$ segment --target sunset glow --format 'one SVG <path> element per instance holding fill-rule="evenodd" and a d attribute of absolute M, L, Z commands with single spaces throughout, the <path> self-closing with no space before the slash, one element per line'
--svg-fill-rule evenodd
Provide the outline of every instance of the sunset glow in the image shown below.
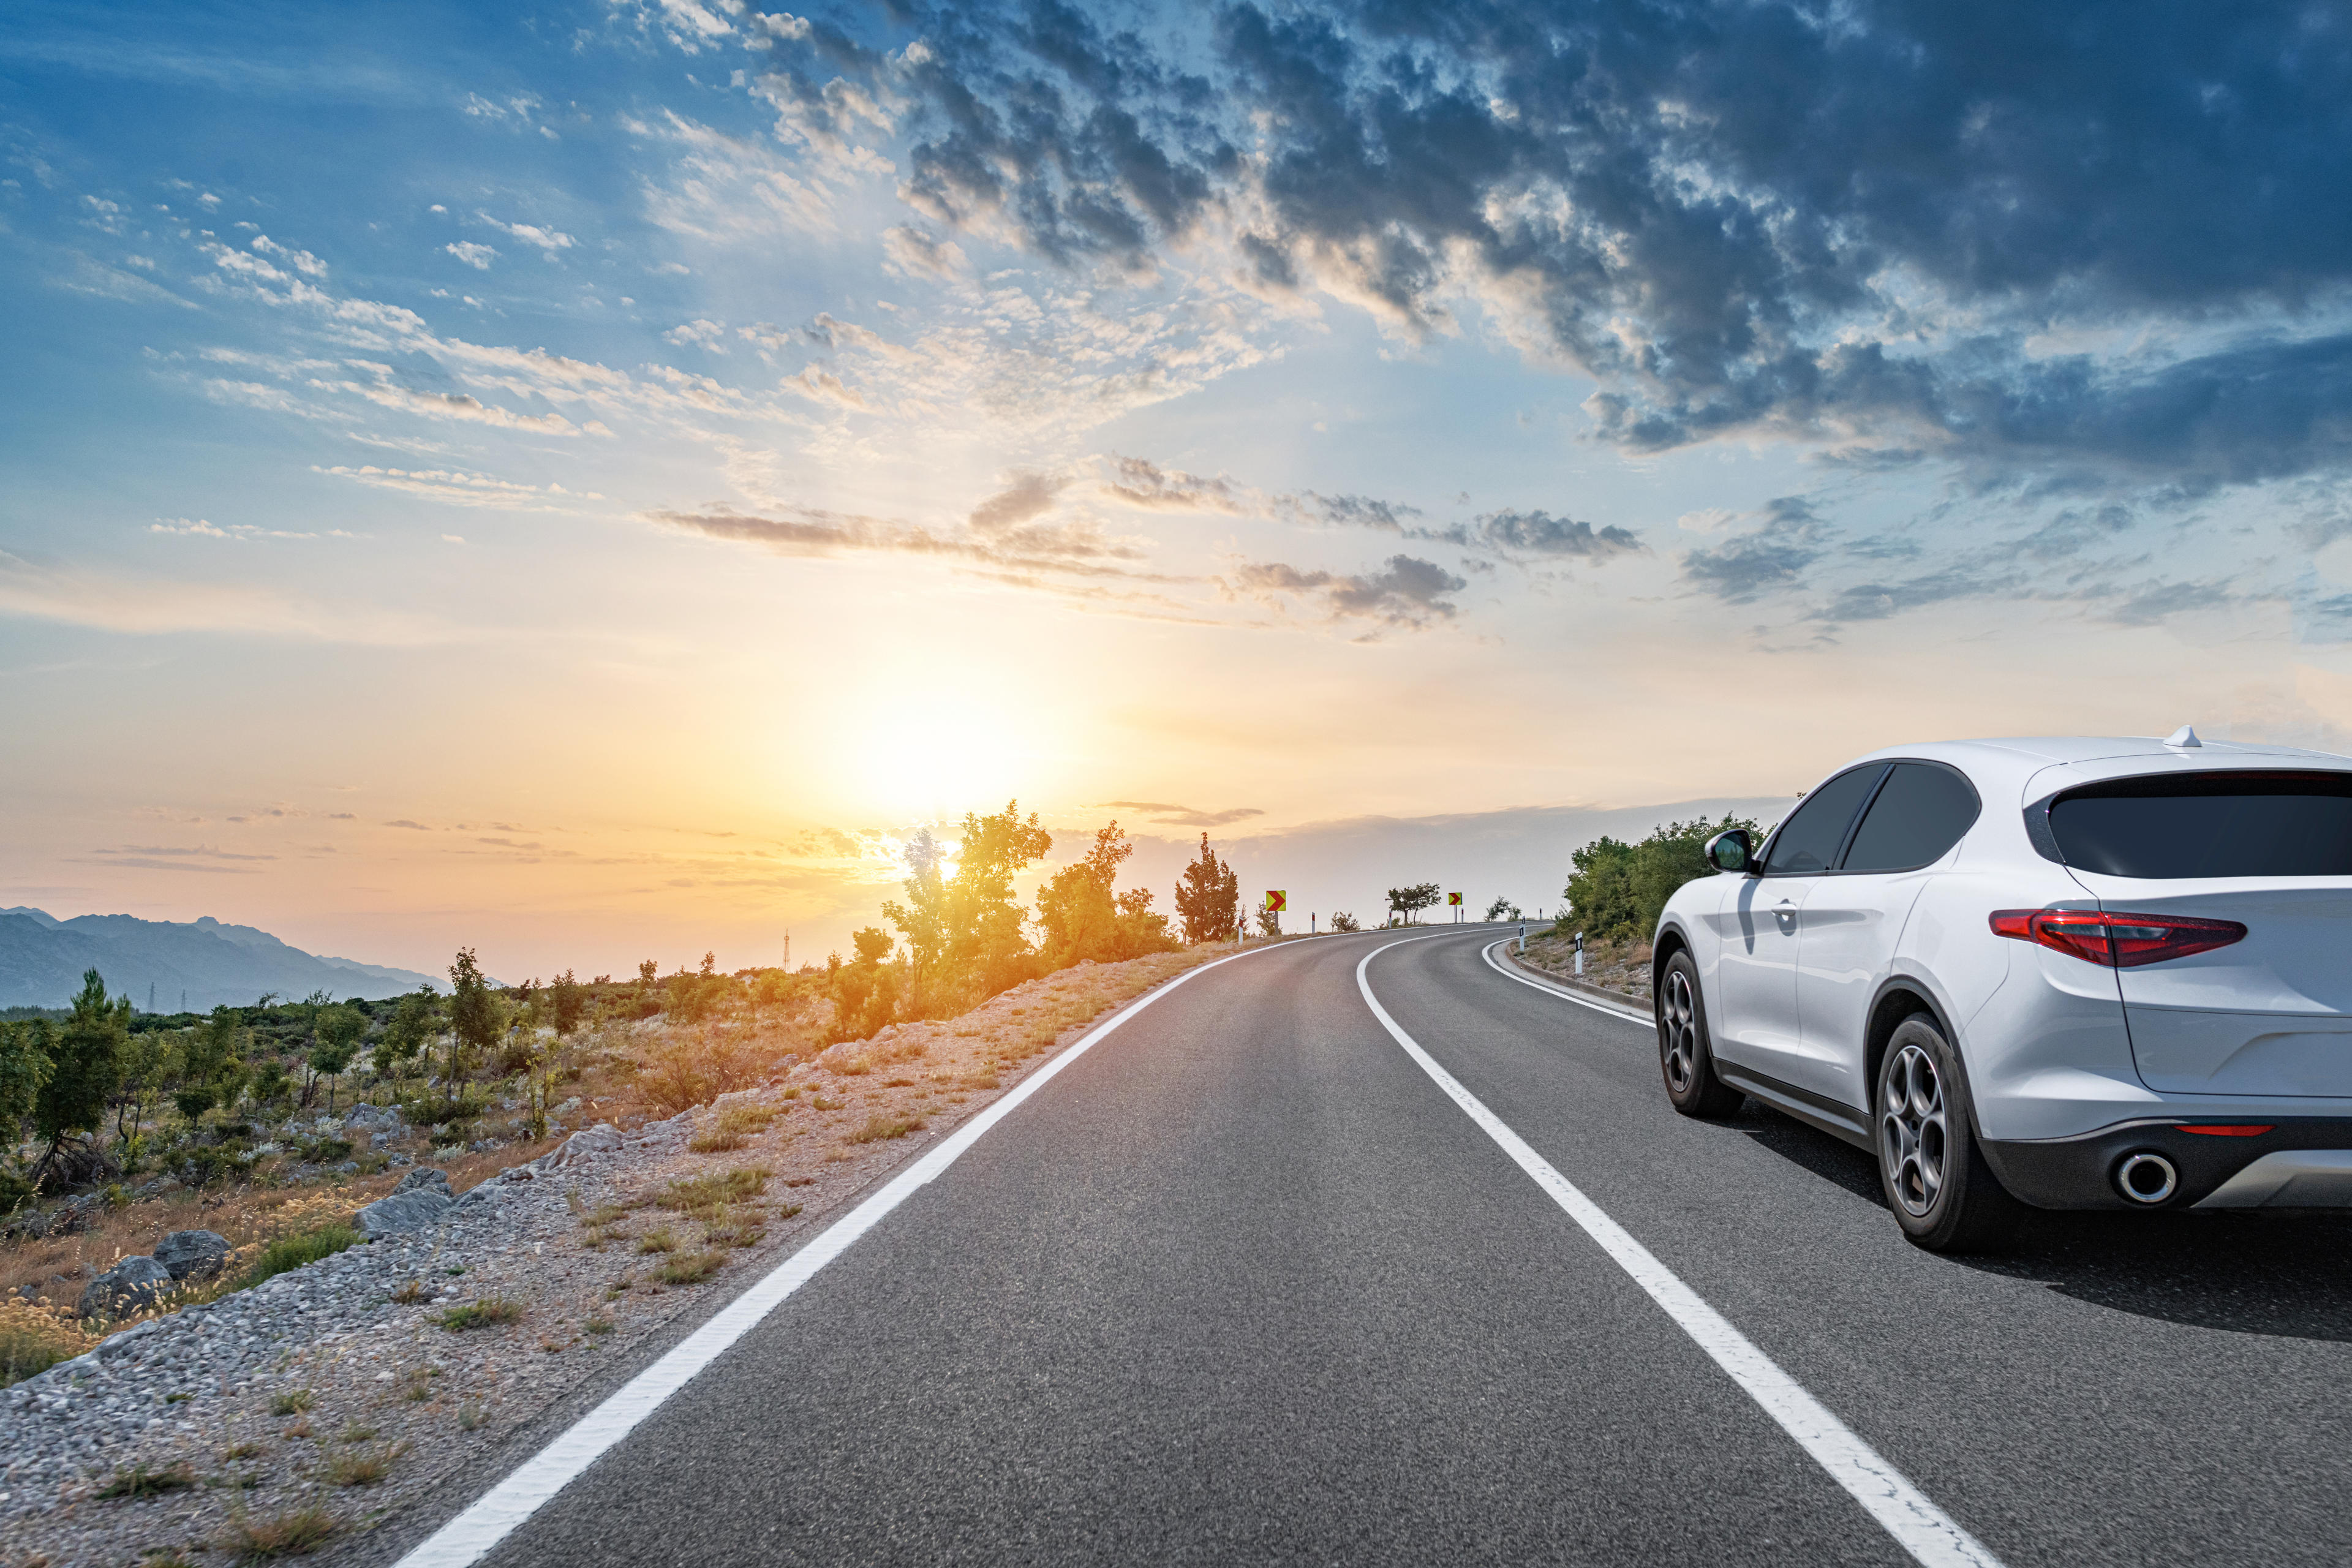
<path fill-rule="evenodd" d="M 2260 374 L 2228 355 L 2336 342 L 2334 292 L 2216 260 L 2174 291 L 2111 288 L 2107 259 L 2052 255 L 2054 304 L 2023 305 L 1876 213 L 1806 207 L 1832 179 L 1771 195 L 1837 258 L 1729 259 L 1698 237 L 1578 237 L 1579 153 L 1478 174 L 1484 213 L 1390 220 L 1306 196 L 1303 108 L 1265 95 L 1255 36 L 1143 26 L 1132 47 L 1223 84 L 1206 121 L 1137 84 L 1113 108 L 1157 138 L 1179 197 L 1083 171 L 1089 87 L 989 22 L 864 12 L 785 23 L 677 1 L 564 10 L 561 24 L 463 7 L 394 27 L 303 14 L 46 9 L 10 20 L 5 267 L 17 370 L 1 393 L 0 655 L 21 742 L 0 762 L 13 809 L 0 897 L 56 910 L 225 917 L 427 968 L 462 936 L 501 973 L 699 956 L 751 963 L 789 927 L 835 946 L 894 880 L 871 847 L 1016 797 L 1069 835 L 1120 816 L 1160 880 L 1207 822 L 1269 866 L 1310 865 L 1349 823 L 1788 797 L 1853 752 L 1930 734 L 2204 730 L 2336 746 L 2352 724 L 2336 425 L 2288 409 L 2249 457 L 2213 430 L 2142 428 L 2158 380 Z M 1026 194 L 941 106 L 1041 70 L 1073 117 Z M 1823 377 L 1866 348 L 1935 393 L 1771 402 L 1765 358 L 1796 353 Z M 1729 109 L 1642 132 L 1642 166 L 1773 180 L 1694 129 Z M 1472 875 L 1371 854 L 1299 894 L 1302 909 L 1360 904 L 1398 879 Z M 1534 79 L 1459 99 L 1499 139 L 1553 111 Z M 2053 410 L 2063 380 L 2074 423 L 1996 437 L 1955 411 L 1977 398 Z M 1528 839 L 1507 894 L 1531 907 L 1557 898 L 1569 844 Z M 1431 79 L 1429 137 L 1461 84 L 1517 68 L 1472 51 Z M 1369 114 L 1370 36 L 1332 54 L 1336 98 Z M 1674 292 L 1705 268 L 1757 292 L 1736 308 Z"/>

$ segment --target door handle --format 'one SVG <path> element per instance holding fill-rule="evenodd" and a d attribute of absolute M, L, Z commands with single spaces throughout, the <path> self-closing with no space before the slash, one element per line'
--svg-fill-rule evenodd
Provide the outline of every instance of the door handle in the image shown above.
<path fill-rule="evenodd" d="M 1798 912 L 1798 907 L 1791 900 L 1784 900 L 1775 906 L 1774 912 L 1777 921 L 1785 926 L 1793 923 Z"/>

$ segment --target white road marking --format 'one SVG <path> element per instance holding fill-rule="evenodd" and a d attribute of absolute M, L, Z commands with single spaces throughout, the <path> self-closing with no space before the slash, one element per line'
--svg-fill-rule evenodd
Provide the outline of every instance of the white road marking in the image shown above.
<path fill-rule="evenodd" d="M 1382 1007 L 1368 982 L 1371 959 L 1405 942 L 1375 948 L 1357 967 L 1359 988 L 1371 1012 L 1418 1066 L 1769 1415 L 1916 1560 L 1933 1568 L 2000 1568 L 2000 1561 L 1550 1164 L 1422 1048 Z"/>
<path fill-rule="evenodd" d="M 1213 968 L 1286 945 L 1273 942 L 1202 964 L 1153 989 L 1087 1034 L 958 1130 L 868 1199 L 817 1236 L 399 1561 L 395 1568 L 464 1568 L 477 1562 L 816 1273 L 921 1187 L 940 1176 L 984 1133 L 1101 1039 L 1180 985 Z"/>
<path fill-rule="evenodd" d="M 1568 1001 L 1613 1017 L 1648 1028 L 1655 1028 L 1655 1022 L 1653 1017 L 1593 998 L 1587 997 L 1513 971 L 1496 961 L 1496 952 L 1513 939 L 1505 938 L 1503 942 L 1490 944 L 1481 952 L 1488 966 L 1507 978 L 1559 999 Z"/>

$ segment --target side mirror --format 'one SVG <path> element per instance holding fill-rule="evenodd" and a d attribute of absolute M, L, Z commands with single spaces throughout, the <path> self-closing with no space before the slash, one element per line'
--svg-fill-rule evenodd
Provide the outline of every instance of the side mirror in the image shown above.
<path fill-rule="evenodd" d="M 1754 869 L 1754 847 L 1748 830 L 1734 828 L 1714 836 L 1706 844 L 1704 853 L 1711 869 L 1732 873 L 1748 873 Z"/>

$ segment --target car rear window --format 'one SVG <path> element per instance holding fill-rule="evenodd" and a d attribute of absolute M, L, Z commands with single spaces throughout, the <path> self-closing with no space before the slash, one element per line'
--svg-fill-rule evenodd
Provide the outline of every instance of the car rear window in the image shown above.
<path fill-rule="evenodd" d="M 1958 772 L 1941 764 L 1918 762 L 1897 763 L 1872 803 L 1845 853 L 1840 868 L 1848 872 L 1881 872 L 1918 868 L 1942 858 L 1975 822 L 1980 806 L 1974 789 Z"/>
<path fill-rule="evenodd" d="M 2352 876 L 2352 773 L 2315 772 L 2145 774 L 2067 791 L 2050 805 L 2048 823 L 2064 863 L 2100 874 L 2154 879 L 2284 876 Z"/>

